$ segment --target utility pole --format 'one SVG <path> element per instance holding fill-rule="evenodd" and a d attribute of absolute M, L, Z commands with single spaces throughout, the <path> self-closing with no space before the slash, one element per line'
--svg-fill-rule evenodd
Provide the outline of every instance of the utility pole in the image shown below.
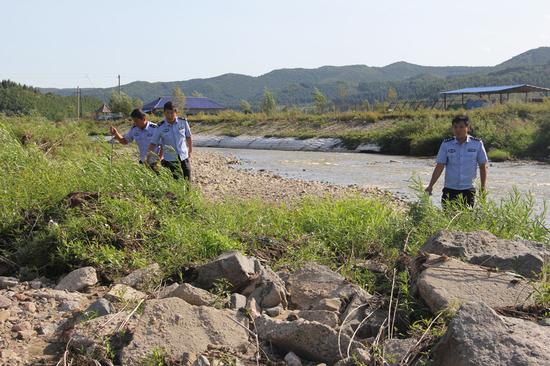
<path fill-rule="evenodd" d="M 120 77 L 120 73 L 118 76 L 118 91 L 120 96 L 121 92 L 121 84 L 120 79 L 121 81 Z"/>
<path fill-rule="evenodd" d="M 81 118 L 80 117 L 80 111 L 81 107 L 80 102 L 80 89 L 78 85 L 76 90 L 77 108 L 77 119 Z"/>

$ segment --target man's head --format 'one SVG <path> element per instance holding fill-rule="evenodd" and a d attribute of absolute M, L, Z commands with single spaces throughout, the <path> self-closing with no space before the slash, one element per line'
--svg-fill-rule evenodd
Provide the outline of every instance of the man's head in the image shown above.
<path fill-rule="evenodd" d="M 454 136 L 458 139 L 464 139 L 467 137 L 468 133 L 470 130 L 470 124 L 469 119 L 467 116 L 463 115 L 458 115 L 453 118 L 452 123 L 453 132 Z"/>
<path fill-rule="evenodd" d="M 143 129 L 146 125 L 147 121 L 146 120 L 146 114 L 142 111 L 141 110 L 136 108 L 131 112 L 130 116 L 135 126 L 136 126 Z"/>
<path fill-rule="evenodd" d="M 165 103 L 163 108 L 164 112 L 165 119 L 169 122 L 172 123 L 176 120 L 177 116 L 177 109 L 173 104 L 171 101 L 169 101 Z"/>

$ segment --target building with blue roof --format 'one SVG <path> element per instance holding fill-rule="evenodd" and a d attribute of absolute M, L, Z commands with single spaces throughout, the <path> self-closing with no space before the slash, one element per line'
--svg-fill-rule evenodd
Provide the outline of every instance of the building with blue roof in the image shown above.
<path fill-rule="evenodd" d="M 444 101 L 444 108 L 447 109 L 447 96 L 460 95 L 461 97 L 462 106 L 465 107 L 464 95 L 478 95 L 481 99 L 483 95 L 491 96 L 492 95 L 499 95 L 500 102 L 502 104 L 505 96 L 508 101 L 510 94 L 519 94 L 517 93 L 525 94 L 525 101 L 527 101 L 529 93 L 542 93 L 547 96 L 550 91 L 550 89 L 526 84 L 515 84 L 517 85 L 494 86 L 475 87 L 446 91 L 439 93 L 443 95 Z"/>
<path fill-rule="evenodd" d="M 215 114 L 227 108 L 218 103 L 206 97 L 186 97 L 185 102 L 185 113 L 189 115 L 201 113 L 210 114 Z M 162 111 L 163 107 L 166 102 L 172 101 L 172 96 L 162 96 L 144 105 L 141 109 L 146 113 L 155 113 L 158 111 Z"/>

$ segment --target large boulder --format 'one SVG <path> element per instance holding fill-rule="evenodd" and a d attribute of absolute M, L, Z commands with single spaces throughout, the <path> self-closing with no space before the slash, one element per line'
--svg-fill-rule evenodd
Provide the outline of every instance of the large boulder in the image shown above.
<path fill-rule="evenodd" d="M 510 366 L 531 365 L 550 365 L 550 327 L 541 326 L 533 322 L 507 317 L 500 316 L 486 304 L 477 302 L 463 305 L 449 324 L 447 332 L 433 350 L 435 366 L 489 366 L 506 365 Z"/>
<path fill-rule="evenodd" d="M 245 256 L 238 252 L 229 252 L 221 255 L 212 261 L 201 266 L 197 270 L 197 283 L 200 288 L 212 288 L 218 280 L 226 280 L 233 286 L 234 290 L 238 291 L 246 287 L 255 276 L 255 266 L 254 259 Z"/>
<path fill-rule="evenodd" d="M 88 287 L 95 285 L 98 281 L 96 270 L 92 267 L 82 267 L 71 272 L 61 279 L 55 289 L 58 290 L 79 291 Z"/>
<path fill-rule="evenodd" d="M 363 299 L 369 299 L 371 296 L 359 287 L 350 283 L 344 278 L 327 267 L 313 263 L 306 263 L 304 266 L 290 275 L 287 280 L 287 287 L 292 305 L 297 309 L 306 310 L 314 309 L 322 300 L 334 298 L 341 299 L 351 299 L 359 293 Z"/>
<path fill-rule="evenodd" d="M 345 354 L 351 339 L 346 335 L 341 334 L 340 345 L 341 350 L 338 349 L 338 332 L 324 324 L 299 319 L 291 322 L 278 320 L 263 316 L 255 320 L 255 322 L 259 338 L 272 344 L 280 351 L 284 354 L 288 352 L 293 352 L 300 357 L 311 361 L 322 362 L 329 364 L 333 364 L 341 359 L 341 354 Z M 351 346 L 351 350 L 363 348 L 361 344 L 354 341 Z"/>
<path fill-rule="evenodd" d="M 157 263 L 154 263 L 144 268 L 138 269 L 132 272 L 119 280 L 119 283 L 129 286 L 142 291 L 147 291 L 151 290 L 160 284 L 162 275 L 162 271 Z"/>
<path fill-rule="evenodd" d="M 209 307 L 191 305 L 179 298 L 168 298 L 159 300 L 151 300 L 146 303 L 142 314 L 133 330 L 133 334 L 131 342 L 121 350 L 121 363 L 125 365 L 138 365 L 155 350 L 162 349 L 170 359 L 180 360 L 185 352 L 187 359 L 194 360 L 211 347 L 222 346 L 239 353 L 246 353 L 254 348 L 248 340 L 247 321 L 238 312 L 226 309 L 220 310 Z M 242 323 L 237 325 L 236 321 Z"/>
<path fill-rule="evenodd" d="M 531 284 L 510 274 L 489 271 L 482 267 L 466 263 L 447 257 L 430 255 L 424 266 L 428 268 L 421 272 L 416 283 L 419 294 L 434 313 L 451 306 L 457 306 L 465 302 L 482 301 L 492 307 L 500 307 L 513 306 L 532 303 L 534 290 Z"/>
<path fill-rule="evenodd" d="M 537 277 L 547 259 L 550 259 L 550 252 L 544 244 L 525 240 L 509 240 L 499 239 L 488 231 L 465 232 L 440 231 L 429 239 L 420 250 L 424 252 L 455 257 L 470 263 L 503 270 L 513 271 L 527 277 Z"/>

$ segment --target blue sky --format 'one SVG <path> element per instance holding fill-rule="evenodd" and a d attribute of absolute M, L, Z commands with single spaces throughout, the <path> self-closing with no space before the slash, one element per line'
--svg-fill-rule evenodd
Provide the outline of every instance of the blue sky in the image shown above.
<path fill-rule="evenodd" d="M 531 48 L 550 45 L 550 0 L 499 1 L 495 0 L 465 0 L 449 3 L 439 0 L 388 0 L 384 1 L 358 0 L 279 0 L 275 1 L 253 0 L 150 1 L 131 0 L 0 0 L 2 12 L 0 26 L 2 45 L 0 49 L 0 78 L 43 87 L 105 87 L 116 85 L 116 75 L 120 73 L 123 85 L 135 80 L 168 81 L 210 77 L 230 72 L 258 76 L 274 69 L 300 67 L 311 68 L 327 65 L 365 64 L 372 66 L 382 66 L 401 60 L 424 65 L 494 65 Z"/>

